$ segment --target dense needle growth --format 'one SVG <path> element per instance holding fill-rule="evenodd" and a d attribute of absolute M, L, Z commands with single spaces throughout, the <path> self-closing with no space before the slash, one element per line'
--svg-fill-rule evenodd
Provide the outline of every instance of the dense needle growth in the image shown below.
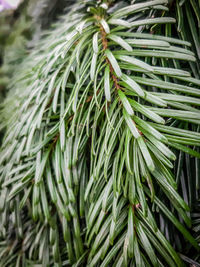
<path fill-rule="evenodd" d="M 199 163 L 200 125 L 200 81 L 198 77 L 198 64 L 199 47 L 193 31 L 191 40 L 194 45 L 185 40 L 186 31 L 180 30 L 184 23 L 180 15 L 183 12 L 193 12 L 193 2 L 187 4 L 189 8 L 176 6 L 180 38 L 170 37 L 176 20 L 168 15 L 167 0 L 139 1 L 80 1 L 49 30 L 44 33 L 43 37 L 17 69 L 6 99 L 2 106 L 2 117 L 1 128 L 6 129 L 0 155 L 1 166 L 0 171 L 0 260 L 1 266 L 181 266 L 194 263 L 199 261 L 200 240 L 198 192 L 200 181 Z M 199 10 L 200 5 L 195 3 Z"/>

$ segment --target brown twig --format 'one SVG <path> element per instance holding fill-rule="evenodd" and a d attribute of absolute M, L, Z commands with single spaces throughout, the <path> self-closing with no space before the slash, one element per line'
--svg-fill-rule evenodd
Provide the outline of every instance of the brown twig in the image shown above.
<path fill-rule="evenodd" d="M 113 67 L 112 66 L 109 60 L 108 59 L 107 57 L 106 60 L 106 61 L 109 66 L 112 79 L 114 83 L 115 88 L 118 90 L 120 89 L 120 86 L 118 82 L 118 78 L 115 76 Z M 108 41 L 106 37 L 106 33 L 103 27 L 100 25 L 101 36 L 102 40 L 103 50 L 105 51 L 108 47 Z"/>

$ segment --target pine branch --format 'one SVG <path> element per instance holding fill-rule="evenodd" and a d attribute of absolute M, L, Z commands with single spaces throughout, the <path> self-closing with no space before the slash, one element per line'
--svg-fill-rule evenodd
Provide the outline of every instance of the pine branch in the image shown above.
<path fill-rule="evenodd" d="M 179 179 L 184 190 L 181 168 L 183 167 L 182 154 L 186 155 L 187 168 L 193 159 L 196 163 L 200 156 L 199 149 L 200 134 L 197 130 L 199 123 L 199 91 L 200 81 L 190 75 L 190 70 L 184 69 L 184 62 L 195 62 L 195 56 L 189 49 L 190 43 L 167 36 L 151 34 L 152 30 L 149 25 L 165 25 L 174 23 L 174 19 L 162 16 L 166 9 L 166 0 L 155 0 L 131 4 L 123 3 L 123 8 L 119 3 L 86 1 L 76 4 L 68 14 L 47 33 L 21 65 L 12 84 L 12 91 L 3 106 L 2 113 L 6 119 L 2 127 L 7 127 L 1 151 L 1 207 L 2 213 L 0 219 L 2 226 L 0 252 L 3 257 L 1 266 L 14 266 L 14 263 L 27 265 L 36 264 L 59 266 L 63 265 L 106 266 L 185 266 L 179 253 L 185 254 L 186 249 L 180 245 L 181 241 L 193 251 L 199 251 L 198 237 L 196 241 L 191 232 L 190 202 L 183 193 L 183 199 L 178 192 Z M 11 250 L 14 257 L 9 261 Z M 172 243 L 173 238 L 177 238 L 178 242 Z M 169 228 L 173 229 L 174 237 L 169 236 L 173 233 Z"/>

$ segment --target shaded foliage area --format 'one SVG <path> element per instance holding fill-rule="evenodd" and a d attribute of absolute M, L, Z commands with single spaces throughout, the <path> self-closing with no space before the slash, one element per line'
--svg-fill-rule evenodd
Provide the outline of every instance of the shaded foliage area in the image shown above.
<path fill-rule="evenodd" d="M 47 29 L 54 20 L 58 18 L 58 15 L 63 13 L 66 7 L 70 6 L 74 1 L 70 1 L 60 0 L 61 1 L 55 0 L 51 1 L 47 0 L 37 0 L 31 1 L 27 0 L 22 2 L 20 6 L 15 10 L 7 10 L 1 13 L 0 14 L 0 44 L 1 52 L 0 56 L 1 60 L 0 64 L 2 65 L 0 69 L 0 90 L 5 98 L 5 90 L 7 85 L 9 84 L 9 80 L 11 79 L 16 67 L 20 64 L 27 55 L 32 47 L 37 43 L 40 38 L 42 30 Z"/>
<path fill-rule="evenodd" d="M 86 0 L 73 5 L 69 13 L 62 16 L 52 29 L 45 31 L 42 37 L 16 70 L 15 77 L 10 85 L 11 89 L 2 107 L 2 129 L 7 129 L 1 149 L 0 213 L 1 231 L 0 252 L 1 266 L 85 266 L 178 266 L 193 265 L 198 266 L 200 234 L 199 188 L 200 176 L 199 168 L 200 122 L 200 82 L 198 78 L 198 50 L 194 33 L 191 40 L 191 22 L 185 27 L 181 14 L 190 11 L 198 32 L 198 13 L 193 1 L 171 1 L 168 9 L 166 0 L 143 1 L 96 1 Z M 175 24 L 174 9 L 177 13 L 178 24 Z"/>

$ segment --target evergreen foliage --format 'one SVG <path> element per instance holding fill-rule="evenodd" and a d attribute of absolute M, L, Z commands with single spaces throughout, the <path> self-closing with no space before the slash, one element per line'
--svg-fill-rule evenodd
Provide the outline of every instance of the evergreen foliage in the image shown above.
<path fill-rule="evenodd" d="M 15 70 L 23 60 L 29 52 L 29 48 L 33 48 L 40 38 L 42 30 L 49 27 L 52 22 L 63 10 L 66 5 L 65 0 L 56 0 L 52 1 L 48 0 L 35 0 L 33 1 L 27 0 L 21 2 L 20 6 L 15 10 L 5 10 L 2 12 L 0 12 L 0 102 L 3 100 L 1 100 L 6 94 L 6 88 L 9 83 L 9 79 L 11 79 Z M 68 4 L 73 2 L 73 0 L 69 0 Z M 67 13 L 66 9 L 64 13 Z"/>
<path fill-rule="evenodd" d="M 198 77 L 198 46 L 191 45 L 186 39 L 186 31 L 180 31 L 184 38 L 174 38 L 171 33 L 177 29 L 171 25 L 177 21 L 168 15 L 168 0 L 136 1 L 103 1 L 83 0 L 73 5 L 70 12 L 62 17 L 50 30 L 44 32 L 43 37 L 18 67 L 1 111 L 1 129 L 6 129 L 0 156 L 1 167 L 0 186 L 0 260 L 1 266 L 178 266 L 190 264 L 198 266 L 200 246 L 199 210 L 200 156 L 200 127 L 200 81 Z M 200 5 L 194 1 L 181 1 L 181 12 L 188 12 L 187 6 L 194 12 L 192 8 Z M 177 7 L 179 25 L 184 22 Z M 194 33 L 192 42 L 196 43 Z M 198 11 L 195 19 L 199 19 Z"/>

